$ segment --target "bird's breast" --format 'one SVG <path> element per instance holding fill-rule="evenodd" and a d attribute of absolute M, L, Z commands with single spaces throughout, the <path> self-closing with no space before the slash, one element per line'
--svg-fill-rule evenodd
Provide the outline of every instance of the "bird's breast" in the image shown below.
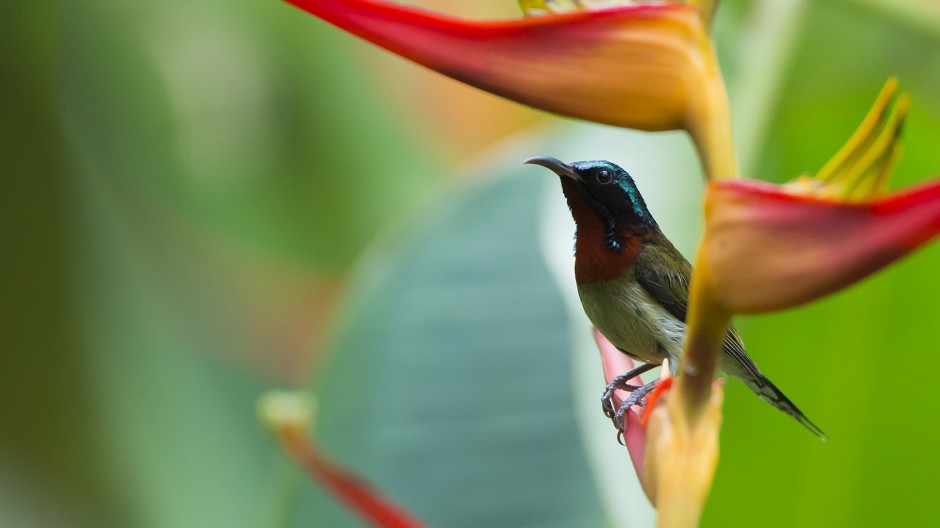
<path fill-rule="evenodd" d="M 603 238 L 596 236 L 594 232 L 582 235 L 579 228 L 578 239 L 576 243 L 575 260 L 575 275 L 578 283 L 597 282 L 605 282 L 615 280 L 622 276 L 626 270 L 631 269 L 641 249 L 641 243 L 639 238 L 635 236 L 623 237 L 617 241 L 619 248 L 611 249 Z"/>
<path fill-rule="evenodd" d="M 660 363 L 665 357 L 670 357 L 670 361 L 676 362 L 679 356 L 685 329 L 684 323 L 675 318 L 651 298 L 634 277 L 631 270 L 612 280 L 578 283 L 579 296 L 586 314 L 594 326 L 617 347 L 642 362 Z"/>

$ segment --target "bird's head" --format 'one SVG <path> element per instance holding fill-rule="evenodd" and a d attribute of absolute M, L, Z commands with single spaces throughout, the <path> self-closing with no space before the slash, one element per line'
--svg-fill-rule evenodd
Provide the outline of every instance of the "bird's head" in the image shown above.
<path fill-rule="evenodd" d="M 533 157 L 523 163 L 538 165 L 548 168 L 561 178 L 563 188 L 576 221 L 580 224 L 582 219 L 577 217 L 587 212 L 579 210 L 582 202 L 604 222 L 614 222 L 625 225 L 655 227 L 656 223 L 648 210 L 645 202 L 629 173 L 617 165 L 605 160 L 581 161 L 568 164 L 552 157 Z"/>

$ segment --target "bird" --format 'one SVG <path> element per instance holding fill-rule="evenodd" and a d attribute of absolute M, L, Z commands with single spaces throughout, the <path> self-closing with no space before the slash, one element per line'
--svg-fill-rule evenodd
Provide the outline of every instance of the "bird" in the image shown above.
<path fill-rule="evenodd" d="M 637 403 L 655 386 L 655 381 L 641 387 L 627 384 L 627 380 L 668 360 L 674 375 L 678 364 L 685 332 L 690 280 L 693 268 L 661 230 L 651 214 L 634 180 L 626 170 L 606 160 L 581 161 L 568 164 L 551 157 L 532 157 L 523 162 L 548 168 L 560 177 L 563 192 L 576 225 L 575 242 L 575 277 L 582 306 L 591 323 L 621 352 L 645 364 L 612 380 L 601 399 L 604 411 L 621 430 L 623 411 Z M 791 416 L 817 436 L 825 438 L 823 431 L 805 416 L 803 412 L 759 370 L 746 352 L 742 340 L 734 326 L 730 325 L 724 338 L 717 369 L 726 375 L 738 379 L 769 404 Z M 615 388 L 633 391 L 617 412 L 613 412 L 610 400 Z"/>

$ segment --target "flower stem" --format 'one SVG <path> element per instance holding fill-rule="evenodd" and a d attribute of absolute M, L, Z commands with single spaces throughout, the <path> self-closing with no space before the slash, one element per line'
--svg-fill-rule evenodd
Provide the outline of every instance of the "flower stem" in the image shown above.
<path fill-rule="evenodd" d="M 708 82 L 702 86 L 700 96 L 690 101 L 688 126 L 702 160 L 705 175 L 708 180 L 728 178 L 734 178 L 738 175 L 732 136 L 730 112 L 726 90 L 716 63 Z"/>
<path fill-rule="evenodd" d="M 649 433 L 654 442 L 649 448 L 657 460 L 651 462 L 653 471 L 657 472 L 658 492 L 655 502 L 660 513 L 656 524 L 660 528 L 694 528 L 698 526 L 704 505 L 712 485 L 713 477 L 718 461 L 723 389 L 721 381 L 715 381 L 707 401 L 702 402 L 702 411 L 699 418 L 693 424 L 686 421 L 684 406 L 675 392 L 682 389 L 677 386 L 668 397 L 665 403 L 653 409 L 649 426 Z"/>
<path fill-rule="evenodd" d="M 698 262 L 692 277 L 687 318 L 687 331 L 683 353 L 680 359 L 677 392 L 682 397 L 688 421 L 694 424 L 698 419 L 705 403 L 709 401 L 711 388 L 727 331 L 732 315 L 723 309 L 711 291 L 704 250 L 700 248 L 698 255 Z"/>

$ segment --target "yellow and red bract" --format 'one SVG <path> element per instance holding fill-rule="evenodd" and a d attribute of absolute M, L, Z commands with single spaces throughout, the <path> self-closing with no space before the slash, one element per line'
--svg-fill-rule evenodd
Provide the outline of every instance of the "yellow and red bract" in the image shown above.
<path fill-rule="evenodd" d="M 500 21 L 470 21 L 384 1 L 370 0 L 286 0 L 292 4 L 348 32 L 410 60 L 455 79 L 525 105 L 571 117 L 622 127 L 651 131 L 687 129 L 695 141 L 710 172 L 730 177 L 734 172 L 724 88 L 705 25 L 698 7 L 682 3 L 642 3 L 596 10 L 585 10 Z"/>
<path fill-rule="evenodd" d="M 803 304 L 845 287 L 884 267 L 926 243 L 940 232 L 940 179 L 863 203 L 844 202 L 793 193 L 784 187 L 753 180 L 727 180 L 710 182 L 706 195 L 707 233 L 702 246 L 714 295 L 731 312 L 749 314 L 778 310 Z"/>

